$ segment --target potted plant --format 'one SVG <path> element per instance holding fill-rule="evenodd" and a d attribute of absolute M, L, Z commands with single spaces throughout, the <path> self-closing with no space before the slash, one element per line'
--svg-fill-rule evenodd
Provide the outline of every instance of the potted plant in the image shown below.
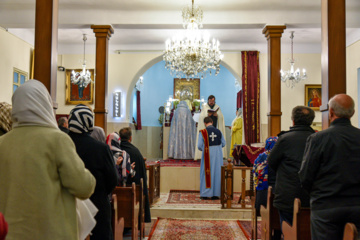
<path fill-rule="evenodd" d="M 195 100 L 193 101 L 193 105 L 194 107 L 196 112 L 198 112 L 200 107 L 200 101 Z"/>

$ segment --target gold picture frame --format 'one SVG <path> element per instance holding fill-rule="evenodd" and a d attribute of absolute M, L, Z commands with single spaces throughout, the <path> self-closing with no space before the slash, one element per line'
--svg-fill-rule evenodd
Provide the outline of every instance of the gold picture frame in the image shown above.
<path fill-rule="evenodd" d="M 175 78 L 174 81 L 174 90 L 173 95 L 174 99 L 180 99 L 180 94 L 186 90 L 192 94 L 192 96 L 187 98 L 188 99 L 192 102 L 195 99 L 200 99 L 200 79 L 193 79 L 187 80 L 186 78 L 178 79 L 180 78 Z"/>
<path fill-rule="evenodd" d="M 321 100 L 322 95 L 321 90 L 322 88 L 320 84 L 314 84 L 310 85 L 308 84 L 306 85 L 305 86 L 305 103 L 304 105 L 311 108 L 316 111 L 320 111 L 319 110 L 322 103 L 322 98 Z"/>
<path fill-rule="evenodd" d="M 65 96 L 67 105 L 88 104 L 93 104 L 94 96 L 94 69 L 88 69 L 91 74 L 91 82 L 85 89 L 84 87 L 81 93 L 81 90 L 79 91 L 78 85 L 74 84 L 71 83 L 71 75 L 72 71 L 79 72 L 83 70 L 81 69 L 67 69 L 66 72 L 66 90 L 65 88 L 66 93 Z"/>

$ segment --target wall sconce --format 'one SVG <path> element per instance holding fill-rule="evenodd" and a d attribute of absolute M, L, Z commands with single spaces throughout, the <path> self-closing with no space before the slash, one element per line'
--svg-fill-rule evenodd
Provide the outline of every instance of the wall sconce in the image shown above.
<path fill-rule="evenodd" d="M 114 92 L 113 95 L 113 117 L 121 117 L 121 92 Z"/>

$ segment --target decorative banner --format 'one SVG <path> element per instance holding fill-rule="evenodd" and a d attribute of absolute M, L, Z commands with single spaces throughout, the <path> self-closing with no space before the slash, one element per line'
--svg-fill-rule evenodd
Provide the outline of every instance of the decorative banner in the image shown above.
<path fill-rule="evenodd" d="M 202 134 L 204 141 L 204 162 L 205 178 L 206 188 L 211 188 L 211 179 L 210 162 L 209 146 L 209 142 L 208 133 L 206 129 L 204 129 L 200 131 Z"/>
<path fill-rule="evenodd" d="M 243 101 L 243 114 L 245 134 L 245 142 L 248 146 L 252 143 L 256 143 L 260 142 L 260 122 L 259 111 L 260 85 L 259 62 L 259 51 L 242 51 L 242 73 Z"/>

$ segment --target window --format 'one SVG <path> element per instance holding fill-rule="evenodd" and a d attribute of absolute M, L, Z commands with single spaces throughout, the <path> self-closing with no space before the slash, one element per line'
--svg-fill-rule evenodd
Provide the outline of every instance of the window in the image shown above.
<path fill-rule="evenodd" d="M 28 75 L 27 73 L 16 68 L 14 68 L 13 77 L 13 92 L 15 92 L 15 91 L 20 85 L 24 84 L 28 77 Z"/>

